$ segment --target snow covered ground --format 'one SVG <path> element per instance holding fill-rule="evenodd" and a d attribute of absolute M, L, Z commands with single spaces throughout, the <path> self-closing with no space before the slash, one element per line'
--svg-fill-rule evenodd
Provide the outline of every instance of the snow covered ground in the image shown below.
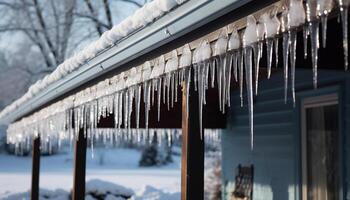
<path fill-rule="evenodd" d="M 91 150 L 87 151 L 87 170 L 86 177 L 87 181 L 94 179 L 98 179 L 114 183 L 134 190 L 137 195 L 136 199 L 180 199 L 180 186 L 181 180 L 180 175 L 180 164 L 181 160 L 179 156 L 173 156 L 174 162 L 166 166 L 146 168 L 142 167 L 138 167 L 138 163 L 140 156 L 140 151 L 132 149 L 111 149 L 99 148 L 94 150 L 94 158 L 91 157 Z M 30 189 L 31 173 L 31 157 L 20 157 L 4 154 L 0 154 L 0 200 L 12 194 L 17 193 L 24 192 Z M 72 188 L 73 178 L 72 176 L 73 172 L 73 151 L 68 151 L 52 156 L 42 156 L 41 161 L 40 188 L 50 189 L 48 190 L 62 189 L 68 191 Z"/>

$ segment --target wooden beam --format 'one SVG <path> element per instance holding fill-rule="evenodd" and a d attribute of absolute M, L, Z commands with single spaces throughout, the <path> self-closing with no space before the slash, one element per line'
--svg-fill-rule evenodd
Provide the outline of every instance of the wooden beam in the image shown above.
<path fill-rule="evenodd" d="M 200 137 L 199 114 L 198 95 L 197 91 L 194 91 L 194 84 L 190 84 L 189 94 L 187 94 L 187 84 L 183 83 L 182 104 L 182 147 L 181 180 L 181 200 L 191 200 L 204 199 L 204 140 Z M 189 101 L 187 106 L 186 96 L 189 96 Z"/>
<path fill-rule="evenodd" d="M 74 173 L 73 194 L 73 200 L 78 200 L 85 199 L 85 187 L 86 167 L 86 155 L 87 139 L 84 135 L 84 131 L 85 131 L 82 127 L 79 131 L 78 139 L 75 143 L 74 167 Z"/>
<path fill-rule="evenodd" d="M 33 139 L 32 154 L 32 171 L 31 190 L 31 200 L 39 200 L 39 184 L 40 166 L 40 137 L 38 137 Z"/>

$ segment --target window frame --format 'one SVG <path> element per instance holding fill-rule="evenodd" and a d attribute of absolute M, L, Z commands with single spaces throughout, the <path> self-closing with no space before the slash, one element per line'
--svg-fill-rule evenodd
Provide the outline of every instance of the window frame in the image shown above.
<path fill-rule="evenodd" d="M 308 200 L 307 195 L 308 186 L 307 183 L 307 175 L 308 177 L 307 171 L 308 167 L 307 162 L 307 134 L 306 113 L 306 109 L 311 108 L 323 106 L 338 105 L 338 115 L 340 112 L 340 105 L 339 94 L 337 93 L 332 93 L 330 94 L 323 95 L 317 96 L 307 97 L 301 100 L 301 155 L 301 181 L 302 185 L 301 190 L 301 194 L 302 200 Z M 341 167 L 342 162 L 341 155 L 341 154 L 339 154 L 340 158 L 339 163 Z M 339 193 L 340 197 L 342 197 L 342 193 Z M 340 188 L 342 183 L 340 179 Z M 339 130 L 341 130 L 340 126 L 339 125 Z M 341 134 L 341 131 L 338 133 Z M 341 175 L 341 170 L 340 173 Z"/>

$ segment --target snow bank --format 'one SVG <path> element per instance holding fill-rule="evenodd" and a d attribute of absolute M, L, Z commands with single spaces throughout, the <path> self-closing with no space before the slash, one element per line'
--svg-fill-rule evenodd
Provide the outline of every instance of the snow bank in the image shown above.
<path fill-rule="evenodd" d="M 106 197 L 107 195 L 111 196 L 108 198 L 112 199 L 112 196 L 116 198 L 125 199 L 127 199 L 134 195 L 134 191 L 128 188 L 109 182 L 100 180 L 98 179 L 92 179 L 86 183 L 86 189 L 85 187 L 86 193 L 85 191 L 86 195 L 90 195 L 94 197 Z"/>
<path fill-rule="evenodd" d="M 105 181 L 95 179 L 87 182 L 86 185 L 86 191 L 85 200 L 95 200 L 99 199 L 110 200 L 124 200 L 128 199 L 135 200 L 176 200 L 180 199 L 180 192 L 169 193 L 148 185 L 144 186 L 138 194 L 134 194 L 133 190 L 124 187 L 116 184 Z M 56 200 L 70 200 L 70 193 L 62 189 L 58 189 L 53 191 L 44 189 L 40 189 L 39 194 L 39 199 Z M 21 193 L 14 194 L 1 198 L 4 200 L 30 199 L 30 191 Z"/>
<path fill-rule="evenodd" d="M 58 189 L 53 191 L 45 189 L 40 189 L 39 194 L 39 199 L 59 200 L 68 200 L 69 198 L 69 194 L 68 192 L 61 189 Z M 30 199 L 30 191 L 25 192 L 11 195 L 3 198 L 3 200 L 9 200 Z"/>
<path fill-rule="evenodd" d="M 173 193 L 164 192 L 164 191 L 158 189 L 151 186 L 144 186 L 144 188 L 132 199 L 135 200 L 176 200 L 180 199 L 180 194 L 179 192 Z"/>

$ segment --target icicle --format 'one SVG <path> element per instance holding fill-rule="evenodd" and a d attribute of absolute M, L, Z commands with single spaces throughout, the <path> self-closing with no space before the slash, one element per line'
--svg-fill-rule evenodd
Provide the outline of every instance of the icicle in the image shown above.
<path fill-rule="evenodd" d="M 226 53 L 228 45 L 228 38 L 227 27 L 223 28 L 216 43 L 215 43 L 213 55 L 216 56 L 216 61 L 217 67 L 216 65 L 217 73 L 217 80 L 219 92 L 219 105 L 220 109 L 224 114 L 225 110 L 226 99 L 227 89 L 227 80 L 226 67 L 227 69 L 226 62 L 227 62 Z"/>
<path fill-rule="evenodd" d="M 258 93 L 258 87 L 260 63 L 260 59 L 262 58 L 263 50 L 263 40 L 265 39 L 266 31 L 265 25 L 263 23 L 264 20 L 263 15 L 259 18 L 259 22 L 257 25 L 257 36 L 258 40 L 256 44 L 254 45 L 253 46 L 254 53 L 255 69 L 255 95 L 259 94 Z"/>
<path fill-rule="evenodd" d="M 127 91 L 125 91 L 124 100 L 124 127 L 127 128 L 128 126 L 129 118 L 128 120 L 129 114 L 129 92 Z"/>
<path fill-rule="evenodd" d="M 174 93 L 175 97 L 174 95 L 174 101 L 177 102 L 178 102 L 178 72 L 177 70 L 174 74 L 174 78 L 173 76 L 174 80 L 174 86 L 173 84 Z"/>
<path fill-rule="evenodd" d="M 133 101 L 135 93 L 135 87 L 137 86 L 132 86 L 134 87 L 129 88 L 129 102 L 128 117 L 128 129 L 130 129 L 131 125 L 131 115 L 133 108 L 132 110 L 133 105 Z"/>
<path fill-rule="evenodd" d="M 288 66 L 289 48 L 289 42 L 288 33 L 286 32 L 284 33 L 283 34 L 283 60 L 284 78 L 284 99 L 285 103 L 287 103 L 288 87 Z"/>
<path fill-rule="evenodd" d="M 290 47 L 290 53 L 291 71 L 291 84 L 292 94 L 293 104 L 295 108 L 295 69 L 296 51 L 296 46 L 297 34 L 296 30 L 292 29 L 294 30 L 289 30 L 289 37 L 290 43 L 289 41 Z"/>
<path fill-rule="evenodd" d="M 191 77 L 191 68 L 189 67 L 187 68 L 185 68 L 185 81 L 184 79 L 186 86 L 186 106 L 187 104 L 186 110 L 187 118 L 188 120 L 189 108 L 189 93 L 190 89 Z"/>
<path fill-rule="evenodd" d="M 346 6 L 341 6 L 340 10 L 341 14 L 342 27 L 343 33 L 343 44 L 344 58 L 344 62 L 345 70 L 348 70 L 348 7 Z"/>
<path fill-rule="evenodd" d="M 309 27 L 307 24 L 303 26 L 303 37 L 304 53 L 304 59 L 306 59 L 308 54 L 308 38 L 309 32 L 308 27 Z"/>
<path fill-rule="evenodd" d="M 119 110 L 119 114 L 118 121 L 119 119 L 118 128 L 120 130 L 121 125 L 123 121 L 123 98 L 124 100 L 123 95 L 123 91 L 120 91 L 118 97 L 119 95 L 119 107 L 118 112 Z M 126 109 L 125 105 L 124 108 L 125 109 Z"/>
<path fill-rule="evenodd" d="M 163 88 L 162 92 L 163 90 L 163 98 L 162 96 L 163 100 L 163 104 L 166 104 L 166 87 L 167 83 L 166 85 L 167 81 L 167 78 L 165 77 L 163 77 L 161 84 L 163 84 L 162 88 Z"/>
<path fill-rule="evenodd" d="M 151 63 L 148 61 L 146 61 L 143 65 L 142 73 L 143 89 L 143 97 L 145 113 L 145 129 L 147 130 L 148 128 L 149 112 L 151 105 L 151 88 L 152 90 L 152 94 L 153 96 L 153 91 L 152 80 L 150 80 L 150 78 L 152 71 Z M 152 98 L 152 102 L 153 100 L 155 98 Z"/>
<path fill-rule="evenodd" d="M 324 49 L 326 46 L 326 42 L 327 26 L 327 15 L 322 15 L 321 18 L 322 35 L 322 45 Z"/>
<path fill-rule="evenodd" d="M 327 24 L 327 19 L 328 15 L 331 11 L 333 7 L 333 0 L 317 0 L 317 9 L 316 7 L 318 17 L 322 18 L 321 19 L 322 35 L 322 43 L 324 49 L 326 46 L 326 42 Z"/>
<path fill-rule="evenodd" d="M 289 50 L 289 46 L 288 27 L 288 17 L 290 13 L 288 13 L 288 10 L 284 10 L 282 14 L 281 20 L 281 24 L 283 35 L 282 34 L 283 40 L 282 46 L 283 48 L 283 60 L 284 78 L 284 99 L 285 103 L 287 103 L 288 85 L 288 66 Z"/>
<path fill-rule="evenodd" d="M 167 108 L 169 112 L 170 108 L 170 96 L 171 80 L 171 74 L 169 74 L 165 77 L 164 81 L 165 79 L 166 83 L 164 86 L 164 89 L 166 85 L 167 93 L 166 91 L 167 99 Z"/>
<path fill-rule="evenodd" d="M 290 54 L 291 70 L 291 81 L 292 97 L 294 107 L 295 105 L 295 67 L 296 53 L 297 31 L 296 29 L 301 25 L 305 23 L 305 10 L 303 5 L 303 1 L 299 0 L 291 0 L 290 3 L 288 15 L 288 40 Z M 288 51 L 287 53 L 286 60 L 283 61 L 288 63 Z M 287 93 L 285 90 L 285 102 L 287 99 Z M 285 68 L 285 73 L 288 73 L 288 67 Z M 286 36 L 284 32 L 284 40 Z M 284 81 L 288 81 L 288 76 L 286 80 Z M 286 46 L 284 43 L 284 47 Z M 284 64 L 287 65 L 286 63 Z"/>
<path fill-rule="evenodd" d="M 203 125 L 202 124 L 203 105 L 204 88 L 203 81 L 203 80 L 205 64 L 206 63 L 202 62 L 198 64 L 198 87 L 199 107 L 199 115 L 200 129 L 201 135 L 200 133 L 201 139 L 203 139 L 202 128 Z"/>
<path fill-rule="evenodd" d="M 156 80 L 158 81 L 157 86 L 158 86 L 157 89 L 157 96 L 158 98 L 157 97 L 158 112 L 158 121 L 160 121 L 160 113 L 161 99 L 162 83 L 162 77 L 160 77 Z"/>
<path fill-rule="evenodd" d="M 205 98 L 206 83 L 209 65 L 209 59 L 211 56 L 211 48 L 209 43 L 207 40 L 203 40 L 197 49 L 195 56 L 195 60 L 197 63 L 195 66 L 194 71 L 196 72 L 195 76 L 197 75 L 196 79 L 198 83 L 197 87 L 198 87 L 199 108 L 200 128 L 201 139 L 203 138 L 202 117 L 202 111 Z"/>
<path fill-rule="evenodd" d="M 210 70 L 211 80 L 210 78 L 211 82 L 211 87 L 214 88 L 215 86 L 215 59 L 214 59 L 212 64 L 210 66 Z"/>
<path fill-rule="evenodd" d="M 253 129 L 254 131 L 253 124 L 253 95 L 252 76 L 252 48 L 250 47 L 246 47 L 244 51 L 245 57 L 244 55 L 246 74 L 247 94 L 248 102 L 249 118 L 250 132 L 249 130 L 251 137 L 251 149 L 253 149 L 254 143 L 254 138 Z"/>
<path fill-rule="evenodd" d="M 254 64 L 255 68 L 254 66 L 255 74 L 255 95 L 259 94 L 258 93 L 258 85 L 259 73 L 260 57 L 261 54 L 259 42 L 257 43 L 256 43 L 252 45 L 254 54 Z"/>
<path fill-rule="evenodd" d="M 170 108 L 170 104 L 172 108 L 173 107 L 174 97 L 174 93 L 175 71 L 178 69 L 179 65 L 179 61 L 177 51 L 176 49 L 172 51 L 172 57 L 166 62 L 165 69 L 166 76 L 167 94 L 167 101 L 168 111 Z M 170 92 L 171 94 L 171 99 L 170 96 Z"/>
<path fill-rule="evenodd" d="M 278 53 L 279 55 L 278 51 L 279 47 L 278 49 L 279 44 L 278 46 L 279 40 L 279 38 L 277 37 L 275 38 L 274 39 L 274 47 L 275 51 L 274 49 L 275 55 L 275 65 L 276 69 L 278 66 L 279 58 Z"/>
<path fill-rule="evenodd" d="M 136 87 L 137 90 L 135 95 L 136 111 L 136 128 L 139 128 L 140 114 L 140 109 L 141 93 L 141 87 L 142 86 L 138 85 Z"/>
<path fill-rule="evenodd" d="M 227 68 L 225 72 L 225 73 L 227 77 L 227 81 L 226 96 L 226 102 L 228 106 L 229 108 L 230 106 L 230 95 L 231 81 L 232 65 L 234 65 L 234 68 L 237 68 L 237 66 L 236 54 L 228 54 L 229 63 Z M 237 69 L 236 69 L 234 73 L 237 75 Z"/>
<path fill-rule="evenodd" d="M 319 22 L 317 21 L 313 21 L 309 23 L 310 29 L 309 28 L 310 33 L 311 45 L 312 66 L 313 72 L 313 82 L 314 88 L 317 88 L 317 77 L 318 59 L 319 40 Z"/>
<path fill-rule="evenodd" d="M 245 68 L 246 79 L 247 91 L 248 104 L 249 118 L 250 132 L 249 130 L 251 137 L 251 149 L 253 149 L 253 143 L 254 139 L 253 130 L 253 90 L 252 69 L 252 52 L 254 48 L 257 53 L 254 56 L 259 59 L 258 54 L 259 48 L 255 47 L 257 46 L 255 42 L 257 41 L 258 37 L 256 30 L 257 31 L 255 18 L 251 15 L 247 17 L 247 26 L 244 33 L 243 40 L 244 51 L 243 52 L 244 56 Z"/>
<path fill-rule="evenodd" d="M 150 102 L 151 104 L 150 95 L 150 88 L 151 90 L 150 82 L 146 81 L 143 85 L 144 97 L 143 96 L 145 107 L 145 128 L 148 129 L 149 112 L 150 108 Z"/>
<path fill-rule="evenodd" d="M 222 111 L 223 111 L 222 98 L 222 82 L 223 78 L 222 76 L 222 72 L 221 67 L 220 69 L 222 62 L 221 64 L 221 59 L 219 58 L 215 58 L 214 61 L 215 65 L 216 63 L 216 67 L 217 71 L 216 69 L 217 79 L 218 89 L 219 105 L 219 110 Z"/>
<path fill-rule="evenodd" d="M 243 64 L 244 60 L 243 58 L 244 54 L 243 51 L 245 50 L 240 50 L 237 57 L 238 57 L 238 61 L 239 75 L 239 79 L 240 95 L 240 102 L 241 102 L 240 104 L 242 108 L 243 106 Z"/>
<path fill-rule="evenodd" d="M 219 99 L 219 106 L 222 113 L 225 113 L 226 93 L 227 93 L 226 88 L 227 90 L 226 84 L 227 80 L 226 79 L 226 55 L 221 54 L 218 59 L 217 72 L 218 77 L 217 78 L 218 85 Z"/>
<path fill-rule="evenodd" d="M 174 89 L 175 91 L 174 84 L 174 77 L 175 79 L 174 75 L 176 74 L 172 73 L 171 76 L 170 84 L 171 92 L 171 108 L 173 108 L 174 102 Z"/>
<path fill-rule="evenodd" d="M 267 38 L 266 40 L 267 56 L 267 78 L 270 79 L 271 73 L 272 60 L 273 48 L 273 39 L 271 38 Z"/>
<path fill-rule="evenodd" d="M 151 91 L 151 96 L 152 106 L 154 106 L 154 101 L 155 97 L 154 99 L 155 87 L 153 83 L 150 85 L 152 85 L 151 88 L 152 86 Z"/>

